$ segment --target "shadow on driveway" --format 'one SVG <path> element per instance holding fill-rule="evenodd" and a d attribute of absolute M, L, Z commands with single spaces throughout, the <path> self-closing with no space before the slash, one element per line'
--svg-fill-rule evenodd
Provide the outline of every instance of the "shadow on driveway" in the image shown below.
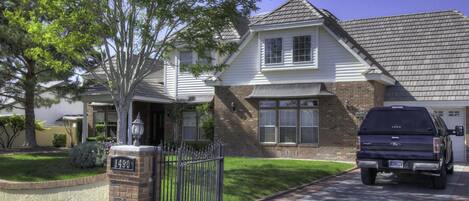
<path fill-rule="evenodd" d="M 308 201 L 316 200 L 321 201 L 337 200 L 358 201 L 364 201 L 368 200 L 377 201 L 405 201 L 409 200 L 416 201 L 469 200 L 469 165 L 456 165 L 454 174 L 448 177 L 448 184 L 446 190 L 440 190 L 432 189 L 431 182 L 431 177 L 420 175 L 402 175 L 398 176 L 390 174 L 380 174 L 377 179 L 376 185 L 368 186 L 362 184 L 360 178 L 360 171 L 356 170 L 341 176 L 306 187 L 297 191 L 271 200 L 291 201 L 289 200 Z"/>

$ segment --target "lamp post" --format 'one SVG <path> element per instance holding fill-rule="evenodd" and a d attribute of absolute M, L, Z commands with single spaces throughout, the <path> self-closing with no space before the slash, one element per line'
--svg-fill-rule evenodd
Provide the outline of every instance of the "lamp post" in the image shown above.
<path fill-rule="evenodd" d="M 133 145 L 135 146 L 139 146 L 140 144 L 140 138 L 143 134 L 144 128 L 144 124 L 142 120 L 140 118 L 140 113 L 138 113 L 137 118 L 132 122 L 132 126 L 131 131 L 134 138 L 134 142 Z"/>

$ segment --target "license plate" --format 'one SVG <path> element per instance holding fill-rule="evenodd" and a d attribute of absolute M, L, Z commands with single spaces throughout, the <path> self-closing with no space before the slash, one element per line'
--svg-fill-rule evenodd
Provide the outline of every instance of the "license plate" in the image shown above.
<path fill-rule="evenodd" d="M 402 160 L 389 160 L 389 168 L 403 168 L 403 164 L 404 164 Z"/>

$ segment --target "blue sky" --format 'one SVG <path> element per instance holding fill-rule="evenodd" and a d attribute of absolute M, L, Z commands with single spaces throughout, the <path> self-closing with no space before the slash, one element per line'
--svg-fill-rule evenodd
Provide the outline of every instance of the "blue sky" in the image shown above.
<path fill-rule="evenodd" d="M 342 20 L 346 20 L 366 18 L 384 16 L 388 16 L 405 14 L 426 12 L 446 10 L 458 10 L 468 16 L 469 16 L 469 0 L 308 0 L 314 5 L 319 8 L 323 8 L 328 10 Z M 257 14 L 267 12 L 272 10 L 283 4 L 287 0 L 263 0 L 257 4 L 260 10 L 256 12 Z"/>

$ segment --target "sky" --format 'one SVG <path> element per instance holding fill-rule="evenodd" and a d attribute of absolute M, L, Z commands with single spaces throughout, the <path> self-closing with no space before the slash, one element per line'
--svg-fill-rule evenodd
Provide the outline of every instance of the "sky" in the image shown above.
<path fill-rule="evenodd" d="M 469 0 L 308 0 L 314 5 L 319 8 L 327 9 L 328 10 L 341 20 L 347 20 L 397 15 L 417 13 L 437 11 L 448 10 L 457 10 L 463 13 L 464 15 L 469 16 Z M 271 11 L 286 2 L 286 0 L 262 0 L 257 4 L 260 9 L 253 15 L 255 15 Z"/>

